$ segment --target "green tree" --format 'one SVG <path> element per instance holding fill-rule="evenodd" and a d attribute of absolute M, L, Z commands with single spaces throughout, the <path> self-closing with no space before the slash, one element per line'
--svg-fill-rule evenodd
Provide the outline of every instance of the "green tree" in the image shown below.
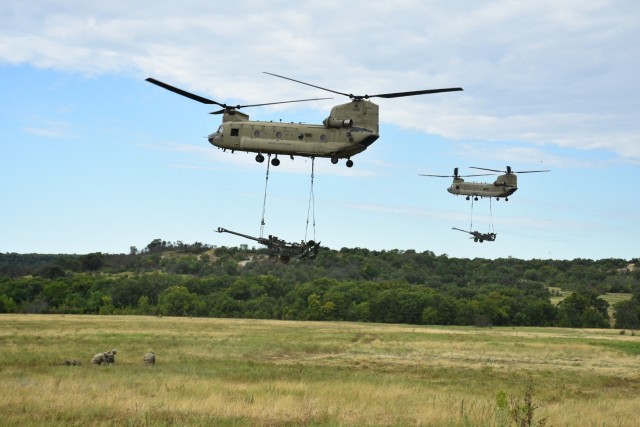
<path fill-rule="evenodd" d="M 615 304 L 614 309 L 615 327 L 619 329 L 640 329 L 640 307 L 635 299 L 622 301 Z"/>
<path fill-rule="evenodd" d="M 185 316 L 189 315 L 191 310 L 194 309 L 197 295 L 190 293 L 185 286 L 171 286 L 162 292 L 159 297 L 159 308 L 161 314 L 171 316 Z"/>
<path fill-rule="evenodd" d="M 107 295 L 105 295 L 101 297 L 101 304 L 99 310 L 99 314 L 104 314 L 109 315 L 114 313 L 114 308 L 111 296 Z"/>
<path fill-rule="evenodd" d="M 603 316 L 601 312 L 601 304 L 594 308 L 589 298 L 581 294 L 574 292 L 558 304 L 558 326 L 565 327 L 583 328 L 587 327 L 604 328 L 608 327 L 608 317 Z"/>
<path fill-rule="evenodd" d="M 5 295 L 0 295 L 0 313 L 13 313 L 17 311 L 17 305 L 13 299 Z"/>
<path fill-rule="evenodd" d="M 91 253 L 81 257 L 81 264 L 83 269 L 87 271 L 96 271 L 104 266 L 104 255 L 99 252 Z"/>
<path fill-rule="evenodd" d="M 144 295 L 139 298 L 138 303 L 138 312 L 143 315 L 147 315 L 150 314 L 151 310 L 149 299 L 150 298 L 145 295 Z"/>

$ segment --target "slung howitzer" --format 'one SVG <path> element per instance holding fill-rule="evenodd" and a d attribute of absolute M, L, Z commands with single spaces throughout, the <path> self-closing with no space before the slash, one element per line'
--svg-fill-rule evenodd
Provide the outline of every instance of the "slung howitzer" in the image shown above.
<path fill-rule="evenodd" d="M 469 234 L 473 236 L 474 242 L 481 242 L 481 243 L 486 240 L 487 241 L 495 241 L 497 234 L 495 233 L 483 233 L 476 231 L 468 231 L 454 227 L 451 228 L 454 230 L 456 230 L 464 232 Z"/>
<path fill-rule="evenodd" d="M 316 243 L 312 240 L 307 242 L 295 243 L 290 243 L 270 234 L 268 238 L 260 237 L 256 237 L 233 231 L 218 226 L 217 232 L 222 233 L 229 233 L 255 241 L 267 247 L 267 252 L 271 261 L 275 262 L 279 260 L 283 263 L 288 263 L 291 257 L 314 259 L 318 253 L 320 242 Z"/>

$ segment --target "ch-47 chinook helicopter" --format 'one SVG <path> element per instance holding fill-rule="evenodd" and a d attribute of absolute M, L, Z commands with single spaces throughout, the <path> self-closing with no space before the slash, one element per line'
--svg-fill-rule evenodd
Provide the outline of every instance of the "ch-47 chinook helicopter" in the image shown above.
<path fill-rule="evenodd" d="M 505 171 L 475 167 L 470 168 L 494 172 L 496 173 L 486 174 L 464 175 L 465 176 L 458 175 L 458 168 L 454 168 L 454 175 L 440 175 L 420 174 L 421 176 L 442 177 L 452 177 L 453 181 L 451 185 L 447 190 L 449 193 L 457 195 L 465 195 L 468 201 L 472 196 L 476 201 L 480 197 L 493 197 L 497 200 L 503 198 L 508 202 L 508 196 L 512 195 L 517 189 L 517 173 L 549 172 L 549 170 L 513 171 L 509 165 Z M 495 175 L 501 173 L 493 183 L 479 182 L 467 182 L 462 178 L 469 177 Z"/>
<path fill-rule="evenodd" d="M 384 98 L 394 98 L 464 90 L 460 88 L 449 88 L 378 94 L 374 95 L 354 95 L 336 91 L 275 74 L 264 72 L 270 75 L 302 84 L 350 98 L 352 102 L 334 106 L 329 115 L 321 125 L 294 123 L 251 121 L 248 115 L 237 111 L 241 108 L 329 98 L 320 98 L 249 105 L 240 105 L 232 106 L 199 96 L 151 78 L 145 80 L 163 88 L 202 103 L 218 105 L 223 108 L 210 114 L 223 114 L 222 123 L 217 131 L 208 136 L 208 141 L 213 145 L 224 150 L 252 152 L 257 153 L 255 160 L 261 164 L 265 159 L 265 154 L 275 156 L 270 163 L 275 166 L 281 164 L 278 155 L 298 156 L 330 158 L 334 165 L 342 158 L 347 158 L 346 167 L 354 166 L 351 158 L 366 149 L 379 138 L 379 106 L 368 100 L 375 97 Z"/>

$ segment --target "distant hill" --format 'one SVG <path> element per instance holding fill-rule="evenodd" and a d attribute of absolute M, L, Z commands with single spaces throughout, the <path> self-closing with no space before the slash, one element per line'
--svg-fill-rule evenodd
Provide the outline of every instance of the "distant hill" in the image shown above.
<path fill-rule="evenodd" d="M 633 315 L 640 290 L 640 270 L 628 269 L 637 259 L 569 260 L 467 259 L 410 250 L 373 251 L 363 248 L 321 249 L 315 260 L 291 260 L 287 265 L 272 260 L 263 248 L 235 247 L 214 247 L 199 243 L 191 244 L 173 243 L 156 239 L 141 251 L 132 246 L 130 254 L 0 254 L 0 312 L 169 314 L 173 315 L 313 320 L 347 320 L 423 324 L 568 326 L 583 327 L 633 326 L 638 314 Z M 623 305 L 631 315 L 621 315 L 608 301 Z"/>

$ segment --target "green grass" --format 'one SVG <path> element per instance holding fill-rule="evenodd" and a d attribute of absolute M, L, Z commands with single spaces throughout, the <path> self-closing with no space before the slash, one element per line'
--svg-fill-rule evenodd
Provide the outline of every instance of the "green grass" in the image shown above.
<path fill-rule="evenodd" d="M 640 416 L 640 373 L 636 364 L 640 349 L 640 338 L 613 330 L 580 330 L 556 328 L 508 328 L 434 327 L 326 322 L 295 322 L 225 319 L 201 319 L 124 316 L 0 315 L 0 410 L 3 425 L 213 425 L 234 426 L 257 425 L 290 426 L 392 425 L 479 426 L 505 425 L 496 405 L 497 394 L 503 390 L 511 399 L 521 396 L 526 384 L 533 384 L 540 417 L 547 417 L 549 425 L 633 425 Z M 89 362 L 94 353 L 118 348 L 115 366 L 93 366 Z M 158 360 L 155 366 L 143 365 L 143 354 L 154 350 Z M 62 366 L 64 359 L 82 359 L 83 365 L 75 367 Z"/>

